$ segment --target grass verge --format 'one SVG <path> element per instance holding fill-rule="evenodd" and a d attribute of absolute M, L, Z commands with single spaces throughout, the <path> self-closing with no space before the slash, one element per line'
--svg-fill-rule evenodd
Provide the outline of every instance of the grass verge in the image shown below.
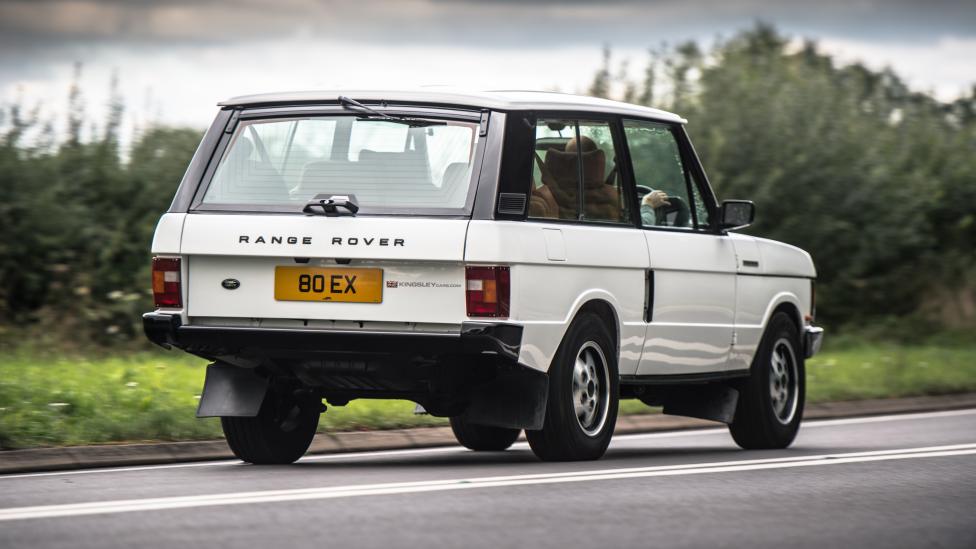
<path fill-rule="evenodd" d="M 203 383 L 205 361 L 187 355 L 161 352 L 140 354 L 126 358 L 42 358 L 36 353 L 8 353 L 0 356 L 0 449 L 129 441 L 210 439 L 222 436 L 217 419 L 195 420 L 194 413 Z M 809 402 L 956 393 L 976 390 L 976 345 L 932 345 L 856 344 L 829 350 L 807 362 Z M 394 428 L 446 424 L 446 419 L 412 415 L 414 404 L 406 401 L 360 401 L 341 407 L 332 407 L 322 417 L 320 431 Z M 620 413 L 649 413 L 654 411 L 637 401 L 623 401 Z"/>

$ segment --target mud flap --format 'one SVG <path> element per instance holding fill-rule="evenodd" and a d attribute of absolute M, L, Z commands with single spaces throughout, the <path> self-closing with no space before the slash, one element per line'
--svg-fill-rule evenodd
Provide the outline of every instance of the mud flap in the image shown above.
<path fill-rule="evenodd" d="M 723 384 L 703 384 L 701 385 L 677 386 L 663 388 L 653 396 L 641 397 L 642 401 L 652 406 L 663 405 L 663 414 L 692 417 L 730 424 L 734 417 L 739 394 L 738 390 Z"/>
<path fill-rule="evenodd" d="M 259 411 L 268 387 L 268 380 L 258 375 L 252 370 L 214 362 L 207 367 L 205 385 L 196 416 L 200 418 L 207 417 L 255 417 Z"/>
<path fill-rule="evenodd" d="M 466 420 L 475 424 L 498 427 L 534 430 L 541 429 L 543 425 L 548 394 L 548 377 L 546 373 L 522 366 L 503 369 L 492 381 L 478 387 L 471 395 L 471 399 L 462 417 Z"/>

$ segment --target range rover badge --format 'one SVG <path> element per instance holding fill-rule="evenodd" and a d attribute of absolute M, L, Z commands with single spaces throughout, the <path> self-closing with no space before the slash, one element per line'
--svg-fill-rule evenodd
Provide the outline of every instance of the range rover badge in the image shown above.
<path fill-rule="evenodd" d="M 240 281 L 232 278 L 224 279 L 221 284 L 225 289 L 232 290 L 236 289 L 240 287 Z"/>

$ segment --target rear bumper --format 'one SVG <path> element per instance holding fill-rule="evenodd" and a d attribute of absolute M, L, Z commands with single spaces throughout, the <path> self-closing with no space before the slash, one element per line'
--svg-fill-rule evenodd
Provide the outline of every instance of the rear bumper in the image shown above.
<path fill-rule="evenodd" d="M 151 312 L 143 315 L 144 330 L 149 340 L 166 348 L 174 347 L 205 356 L 244 354 L 265 355 L 269 354 L 336 353 L 398 354 L 409 353 L 428 355 L 449 355 L 495 354 L 516 362 L 520 352 L 522 336 L 522 326 L 500 323 L 465 322 L 458 333 L 402 332 L 302 329 L 198 326 L 182 325 L 179 315 Z"/>
<path fill-rule="evenodd" d="M 416 401 L 433 415 L 447 417 L 463 415 L 475 424 L 524 429 L 541 429 L 548 392 L 548 375 L 518 363 L 523 327 L 514 324 L 465 322 L 457 332 L 447 333 L 265 328 L 181 325 L 180 316 L 154 312 L 143 315 L 145 333 L 152 342 L 167 348 L 173 347 L 215 361 L 208 371 L 208 386 L 201 401 L 200 415 L 247 416 L 255 414 L 268 379 L 279 376 L 296 380 L 313 393 L 327 399 L 330 405 L 340 406 L 355 398 L 396 398 Z"/>
<path fill-rule="evenodd" d="M 804 352 L 805 358 L 810 358 L 819 351 L 822 345 L 824 333 L 824 328 L 812 326 L 807 326 L 804 330 Z"/>

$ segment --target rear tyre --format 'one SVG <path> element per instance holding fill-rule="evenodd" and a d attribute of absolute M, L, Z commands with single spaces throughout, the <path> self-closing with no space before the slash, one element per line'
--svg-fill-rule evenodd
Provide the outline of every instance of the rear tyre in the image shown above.
<path fill-rule="evenodd" d="M 602 319 L 595 314 L 584 313 L 574 321 L 557 351 L 549 371 L 549 393 L 543 428 L 537 431 L 526 431 L 526 437 L 535 455 L 545 461 L 571 461 L 599 459 L 605 452 L 612 437 L 618 412 L 618 376 L 616 347 Z"/>
<path fill-rule="evenodd" d="M 735 417 L 729 429 L 734 440 L 742 449 L 779 449 L 788 447 L 793 441 L 801 423 L 805 399 L 805 376 L 804 359 L 800 349 L 798 328 L 786 313 L 779 312 L 772 317 L 753 361 L 750 377 L 742 382 L 738 388 L 740 392 Z"/>
<path fill-rule="evenodd" d="M 289 464 L 299 459 L 307 450 L 315 434 L 319 419 L 321 403 L 310 401 L 300 401 L 270 389 L 269 390 L 256 417 L 221 417 L 221 424 L 228 444 L 234 455 L 243 461 L 257 465 L 276 464 Z"/>
<path fill-rule="evenodd" d="M 450 418 L 451 427 L 457 440 L 462 446 L 475 451 L 503 451 L 510 447 L 517 439 L 521 431 L 520 429 L 506 428 L 474 424 L 467 421 L 460 416 Z"/>

